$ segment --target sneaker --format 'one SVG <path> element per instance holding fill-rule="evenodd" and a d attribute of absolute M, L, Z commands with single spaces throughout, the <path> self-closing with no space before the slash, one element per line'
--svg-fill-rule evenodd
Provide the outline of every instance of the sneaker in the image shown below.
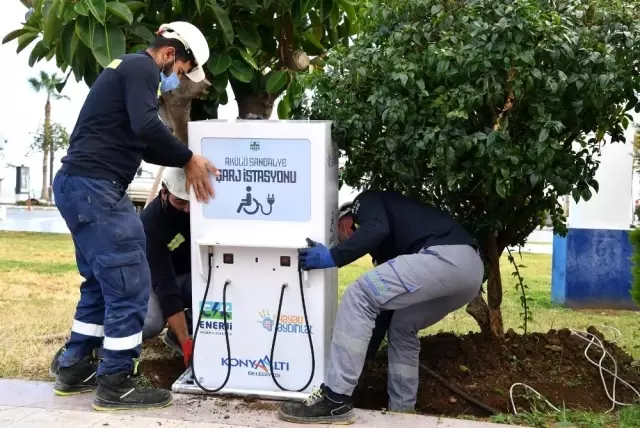
<path fill-rule="evenodd" d="M 62 396 L 72 395 L 92 391 L 96 389 L 97 385 L 96 374 L 98 365 L 96 360 L 91 356 L 86 356 L 75 364 L 69 367 L 59 367 L 54 388 L 55 394 Z"/>
<path fill-rule="evenodd" d="M 172 396 L 171 391 L 155 388 L 147 381 L 145 377 L 137 374 L 137 364 L 135 364 L 133 373 L 127 372 L 122 372 L 98 377 L 98 387 L 92 405 L 95 410 L 102 411 L 162 408 L 170 405 L 172 401 Z"/>
<path fill-rule="evenodd" d="M 177 352 L 182 356 L 184 356 L 184 354 L 175 334 L 169 329 L 168 328 L 166 332 L 163 336 L 163 342 L 168 346 Z"/>
<path fill-rule="evenodd" d="M 320 388 L 314 391 L 308 398 L 301 402 L 291 402 L 283 404 L 280 408 L 278 412 L 280 419 L 289 422 L 305 424 L 352 424 L 356 420 L 352 401 L 350 397 L 333 393 L 330 389 L 323 384 Z"/>

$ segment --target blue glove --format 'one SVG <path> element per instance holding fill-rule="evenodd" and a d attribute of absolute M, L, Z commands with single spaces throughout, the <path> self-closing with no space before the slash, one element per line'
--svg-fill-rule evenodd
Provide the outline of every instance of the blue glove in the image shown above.
<path fill-rule="evenodd" d="M 307 238 L 307 243 L 309 244 L 309 248 L 302 248 L 298 249 L 298 262 L 301 269 L 303 270 L 322 269 L 336 267 L 335 263 L 331 256 L 329 249 L 321 243 L 313 241 Z"/>

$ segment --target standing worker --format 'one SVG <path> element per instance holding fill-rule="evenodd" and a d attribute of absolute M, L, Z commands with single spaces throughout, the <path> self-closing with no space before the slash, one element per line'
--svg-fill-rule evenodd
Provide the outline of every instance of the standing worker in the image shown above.
<path fill-rule="evenodd" d="M 169 329 L 162 339 L 167 345 L 182 355 L 186 366 L 189 366 L 193 348 L 191 317 L 191 272 L 189 196 L 186 190 L 186 178 L 182 168 L 165 168 L 162 178 L 162 187 L 158 195 L 140 214 L 146 237 L 146 256 L 150 271 L 152 287 L 148 301 L 148 307 L 142 331 L 143 342 L 159 335 L 168 323 Z M 65 349 L 64 345 L 56 353 L 50 365 L 50 372 L 54 378 L 58 374 L 60 357 Z M 102 359 L 104 355 L 104 348 L 95 349 L 94 358 Z"/>
<path fill-rule="evenodd" d="M 142 160 L 160 165 L 184 168 L 189 189 L 192 185 L 198 201 L 206 201 L 214 195 L 209 173 L 218 174 L 217 170 L 206 158 L 194 154 L 171 133 L 158 116 L 158 96 L 161 91 L 175 91 L 184 75 L 196 83 L 206 78 L 202 67 L 209 58 L 208 44 L 202 33 L 190 23 L 174 22 L 160 27 L 155 39 L 146 51 L 121 56 L 105 68 L 90 89 L 70 138 L 70 146 L 53 183 L 55 202 L 71 233 L 74 242 L 78 269 L 84 279 L 69 339 L 62 354 L 54 391 L 61 396 L 96 390 L 92 406 L 98 410 L 151 408 L 169 405 L 172 399 L 170 391 L 144 387 L 137 379 L 143 327 L 151 285 L 151 278 L 146 256 L 144 228 L 126 192 Z M 99 365 L 92 351 L 102 346 L 104 350 Z"/>
<path fill-rule="evenodd" d="M 392 411 L 413 411 L 417 397 L 420 344 L 417 333 L 473 300 L 480 290 L 483 277 L 483 263 L 471 237 L 448 213 L 395 192 L 365 191 L 356 197 L 352 204 L 343 205 L 339 212 L 338 232 L 340 244 L 330 250 L 320 243 L 309 241 L 312 247 L 299 249 L 299 266 L 305 270 L 342 267 L 369 253 L 376 267 L 363 275 L 345 290 L 336 318 L 326 382 L 303 402 L 285 403 L 279 410 L 280 418 L 290 422 L 303 423 L 353 423 L 355 418 L 351 396 L 360 376 L 376 319 L 382 311 L 394 311 L 388 331 L 388 408 Z"/>

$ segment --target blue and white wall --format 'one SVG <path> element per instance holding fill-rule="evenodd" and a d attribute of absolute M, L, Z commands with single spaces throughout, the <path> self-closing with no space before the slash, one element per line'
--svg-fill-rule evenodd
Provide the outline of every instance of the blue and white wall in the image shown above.
<path fill-rule="evenodd" d="M 631 124 L 626 131 L 627 144 L 604 144 L 596 177 L 599 184 L 599 191 L 587 202 L 576 203 L 571 199 L 568 222 L 568 233 L 566 237 L 554 236 L 553 249 L 552 290 L 552 300 L 565 306 L 588 308 L 636 308 L 629 295 L 632 280 L 630 269 L 631 246 L 628 239 L 628 232 L 633 221 L 634 187 L 632 145 L 635 129 Z"/>

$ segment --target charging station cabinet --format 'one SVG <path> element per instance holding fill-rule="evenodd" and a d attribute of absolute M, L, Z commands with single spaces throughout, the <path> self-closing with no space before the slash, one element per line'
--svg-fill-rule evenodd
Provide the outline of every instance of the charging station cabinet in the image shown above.
<path fill-rule="evenodd" d="M 324 381 L 337 305 L 338 277 L 336 268 L 298 273 L 298 248 L 307 247 L 306 237 L 330 247 L 337 243 L 338 185 L 338 152 L 331 139 L 331 121 L 212 120 L 189 122 L 189 147 L 196 154 L 203 154 L 219 169 L 221 176 L 212 179 L 216 196 L 205 204 L 198 203 L 191 191 L 191 231 L 193 332 L 197 329 L 201 306 L 203 310 L 194 351 L 194 367 L 198 382 L 194 381 L 192 370 L 188 369 L 173 385 L 172 391 L 182 393 L 206 393 L 197 383 L 208 389 L 218 389 L 223 383 L 230 365 L 230 376 L 220 394 L 282 399 L 302 399 Z M 315 371 L 308 387 L 300 391 L 312 374 L 312 359 L 300 290 L 300 275 L 315 357 Z M 283 284 L 284 288 L 277 338 L 272 359 L 271 352 Z M 225 334 L 225 312 L 230 351 L 228 356 Z M 224 282 L 228 282 L 225 304 L 223 294 Z M 209 279 L 208 296 L 203 296 Z"/>

